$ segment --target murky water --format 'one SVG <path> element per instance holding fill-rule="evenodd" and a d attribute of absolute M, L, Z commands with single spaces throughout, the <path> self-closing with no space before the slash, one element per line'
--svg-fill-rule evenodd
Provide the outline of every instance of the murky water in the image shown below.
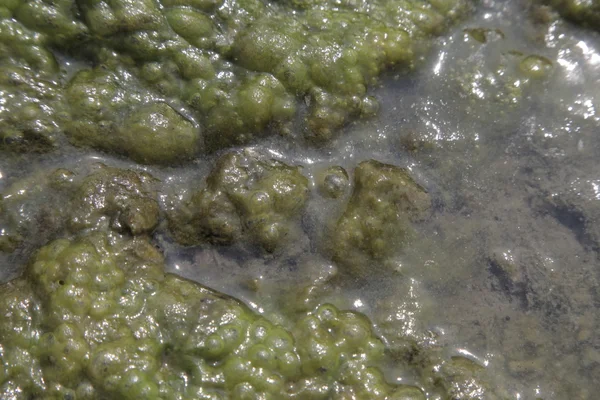
<path fill-rule="evenodd" d="M 411 135 L 411 143 L 423 141 L 431 146 L 400 157 L 414 168 L 439 192 L 439 207 L 424 232 L 425 238 L 409 251 L 406 275 L 416 279 L 427 292 L 432 310 L 430 323 L 443 327 L 454 346 L 463 347 L 486 359 L 512 386 L 515 398 L 595 398 L 594 389 L 600 387 L 600 342 L 595 334 L 599 320 L 598 266 L 599 170 L 596 161 L 600 152 L 598 100 L 600 77 L 600 36 L 562 23 L 546 25 L 533 23 L 525 9 L 515 2 L 487 2 L 476 16 L 439 43 L 427 62 L 428 67 L 409 84 L 383 90 L 385 124 L 379 131 L 389 137 Z M 553 64 L 543 79 L 526 81 L 517 73 L 524 56 L 533 54 L 547 58 Z M 487 42 L 482 44 L 463 29 L 485 28 Z"/>
<path fill-rule="evenodd" d="M 531 10 L 519 2 L 483 1 L 476 14 L 439 40 L 413 74 L 387 77 L 373 93 L 382 103 L 379 118 L 351 126 L 327 149 L 308 148 L 275 139 L 256 144 L 255 150 L 304 167 L 303 173 L 311 178 L 328 165 L 341 165 L 350 172 L 361 160 L 374 159 L 407 167 L 431 195 L 434 205 L 431 217 L 417 226 L 418 238 L 394 260 L 394 272 L 361 280 L 341 281 L 331 287 L 328 297 L 339 305 L 365 312 L 378 324 L 393 314 L 404 322 L 403 333 L 422 343 L 433 340 L 488 367 L 497 382 L 515 399 L 594 399 L 600 384 L 600 256 L 600 109 L 600 35 L 559 21 L 549 23 L 533 18 Z M 266 258 L 243 248 L 180 248 L 160 233 L 157 242 L 164 250 L 171 270 L 244 300 L 257 311 L 278 318 L 280 294 L 297 285 L 323 279 L 336 268 L 321 253 L 320 239 L 346 200 L 329 200 L 313 195 L 302 222 L 304 236 L 286 250 Z M 202 159 L 183 169 L 146 169 L 161 180 L 161 202 L 166 209 L 188 194 L 189 187 L 200 187 L 214 158 Z M 101 154 L 94 156 L 71 149 L 52 157 L 38 156 L 43 168 L 62 166 L 76 170 L 99 161 L 122 166 L 133 166 Z M 40 166 L 17 156 L 0 161 L 0 192 L 9 182 L 31 173 Z M 22 253 L 1 259 L 6 278 L 17 272 L 11 267 L 22 260 Z M 388 379 L 406 382 L 411 380 L 405 371 L 389 370 Z M 528 62 L 535 62 L 542 70 L 528 71 Z"/>

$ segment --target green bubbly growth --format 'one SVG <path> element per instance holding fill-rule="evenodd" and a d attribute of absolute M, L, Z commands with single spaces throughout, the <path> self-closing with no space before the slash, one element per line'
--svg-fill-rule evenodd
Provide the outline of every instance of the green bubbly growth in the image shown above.
<path fill-rule="evenodd" d="M 596 30 L 600 30 L 600 1 L 596 0 L 581 1 L 579 0 L 546 0 L 545 3 L 547 3 L 554 7 L 560 14 L 572 21 L 579 23 Z"/>
<path fill-rule="evenodd" d="M 346 208 L 332 230 L 330 244 L 333 259 L 352 273 L 365 276 L 373 273 L 373 268 L 383 263 L 407 242 L 411 235 L 411 223 L 423 218 L 431 205 L 431 200 L 426 190 L 413 180 L 406 169 L 371 160 L 360 163 L 354 171 L 354 188 Z"/>
<path fill-rule="evenodd" d="M 47 150 L 56 145 L 57 134 L 65 131 L 72 143 L 124 154 L 141 163 L 172 164 L 193 156 L 202 148 L 210 151 L 250 142 L 256 138 L 275 133 L 286 136 L 297 136 L 292 123 L 301 119 L 304 135 L 320 143 L 330 139 L 341 126 L 353 118 L 372 115 L 378 110 L 377 101 L 366 93 L 385 69 L 412 68 L 420 48 L 431 36 L 439 33 L 469 8 L 470 0 L 381 0 L 352 2 L 328 0 L 295 0 L 273 1 L 249 0 L 8 0 L 0 3 L 0 94 L 12 100 L 0 113 L 0 147 L 18 151 Z M 188 109 L 185 117 L 172 107 L 175 103 Z"/>
<path fill-rule="evenodd" d="M 78 232 L 85 229 L 95 229 L 99 230 L 108 227 L 118 232 L 129 233 L 133 235 L 150 234 L 158 224 L 159 218 L 159 209 L 156 190 L 153 186 L 156 181 L 152 176 L 146 173 L 104 166 L 100 166 L 97 170 L 84 178 L 76 188 L 71 198 L 68 224 L 71 232 Z"/>
<path fill-rule="evenodd" d="M 289 166 L 281 162 L 263 157 L 248 149 L 226 154 L 220 158 L 206 180 L 206 186 L 194 194 L 170 215 L 170 227 L 176 240 L 185 245 L 193 245 L 207 242 L 215 244 L 230 244 L 241 238 L 247 238 L 259 245 L 267 251 L 271 252 L 284 242 L 289 235 L 294 233 L 295 223 L 308 198 L 308 179 L 301 174 L 298 167 Z"/>
<path fill-rule="evenodd" d="M 2 102 L 0 109 L 0 149 L 4 148 L 17 152 L 36 152 L 47 151 L 56 145 L 61 133 L 61 122 L 69 116 L 63 101 L 63 93 L 59 84 L 54 78 L 58 68 L 55 58 L 45 45 L 44 39 L 37 33 L 25 27 L 17 21 L 2 16 L 8 12 L 2 9 L 0 4 L 0 98 Z"/>
<path fill-rule="evenodd" d="M 200 134 L 198 129 L 188 120 L 166 103 L 162 102 L 146 101 L 150 96 L 147 92 L 137 87 L 134 79 L 120 67 L 113 71 L 102 68 L 79 71 L 65 89 L 73 118 L 64 127 L 74 144 L 86 145 L 126 155 L 135 161 L 148 164 L 172 164 L 192 158 L 199 149 Z"/>
<path fill-rule="evenodd" d="M 178 399 L 339 399 L 425 399 L 420 390 L 414 387 L 388 384 L 377 366 L 383 355 L 383 344 L 374 334 L 368 320 L 360 314 L 341 311 L 327 303 L 295 318 L 288 328 L 277 325 L 254 313 L 238 301 L 171 274 L 164 274 L 162 255 L 144 238 L 129 239 L 114 234 L 94 233 L 73 240 L 59 239 L 41 248 L 32 259 L 22 277 L 0 286 L 0 398 L 20 400 L 31 399 Z"/>
<path fill-rule="evenodd" d="M 150 234 L 159 223 L 159 209 L 155 187 L 156 180 L 147 173 L 111 167 L 100 164 L 95 167 L 91 173 L 79 175 L 69 170 L 61 168 L 48 172 L 44 171 L 16 182 L 0 195 L 0 251 L 11 252 L 23 245 L 42 244 L 64 233 L 76 233 L 86 230 L 108 230 L 135 235 Z"/>

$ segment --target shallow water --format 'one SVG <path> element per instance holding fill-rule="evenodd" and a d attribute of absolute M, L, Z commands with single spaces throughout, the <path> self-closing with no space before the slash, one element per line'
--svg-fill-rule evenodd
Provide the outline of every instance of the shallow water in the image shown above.
<path fill-rule="evenodd" d="M 410 275 L 426 289 L 433 312 L 430 322 L 443 328 L 450 343 L 459 348 L 464 347 L 488 361 L 499 376 L 503 375 L 516 398 L 593 398 L 600 383 L 598 327 L 598 217 L 599 204 L 597 156 L 600 151 L 598 101 L 600 77 L 599 35 L 559 22 L 546 26 L 532 22 L 523 8 L 515 2 L 486 2 L 476 16 L 442 40 L 428 59 L 427 66 L 407 90 L 383 89 L 385 109 L 383 134 L 392 131 L 400 137 L 412 131 L 417 139 L 432 142 L 433 150 L 411 153 L 410 161 L 440 193 L 440 205 L 426 230 L 427 238 L 410 250 Z M 547 78 L 522 84 L 520 96 L 505 88 L 515 63 L 523 58 L 514 53 L 542 55 L 553 63 Z M 468 28 L 489 28 L 487 44 L 478 43 L 462 31 Z M 500 64 L 507 65 L 503 73 L 496 72 Z"/>
<path fill-rule="evenodd" d="M 275 139 L 255 144 L 254 149 L 286 162 L 302 165 L 304 174 L 312 178 L 327 166 L 340 165 L 350 172 L 362 160 L 373 159 L 407 167 L 431 195 L 434 205 L 431 217 L 417 226 L 418 238 L 394 260 L 394 272 L 337 282 L 327 295 L 335 304 L 367 313 L 377 325 L 392 315 L 404 322 L 403 333 L 424 342 L 431 340 L 446 346 L 449 354 L 462 354 L 487 367 L 496 380 L 514 399 L 593 399 L 600 382 L 600 301 L 600 170 L 597 163 L 600 151 L 600 35 L 559 21 L 547 24 L 535 21 L 529 9 L 519 2 L 483 1 L 476 14 L 438 40 L 413 74 L 386 77 L 372 94 L 380 100 L 380 116 L 374 120 L 353 124 L 327 148 L 316 149 Z M 167 256 L 170 270 L 241 299 L 257 311 L 278 319 L 280 294 L 302 282 L 313 282 L 329 275 L 336 267 L 321 255 L 320 239 L 346 199 L 332 201 L 313 195 L 302 220 L 303 234 L 293 246 L 268 258 L 249 249 L 203 247 L 182 249 L 161 233 L 156 240 Z M 37 168 L 65 167 L 77 170 L 97 162 L 139 168 L 127 162 L 66 147 L 62 155 L 37 156 L 38 164 L 17 156 L 0 160 L 0 192 L 12 181 L 32 173 Z M 143 168 L 161 180 L 161 203 L 168 210 L 187 195 L 190 188 L 200 187 L 215 157 L 209 157 L 184 168 Z M 544 77 L 527 79 L 518 65 L 531 54 L 547 58 L 552 63 Z M 12 267 L 26 258 L 27 251 L 0 259 L 5 279 L 18 273 Z M 410 383 L 410 373 L 390 369 L 387 373 L 389 380 Z"/>

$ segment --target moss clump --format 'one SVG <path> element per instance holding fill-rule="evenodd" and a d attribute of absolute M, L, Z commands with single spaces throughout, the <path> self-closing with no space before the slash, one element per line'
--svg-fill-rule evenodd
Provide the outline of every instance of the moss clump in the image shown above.
<path fill-rule="evenodd" d="M 98 165 L 93 172 L 78 174 L 66 169 L 59 169 L 49 172 L 42 172 L 16 182 L 0 195 L 0 251 L 12 252 L 24 244 L 28 246 L 42 244 L 64 233 L 76 233 L 86 230 L 110 230 L 138 235 L 149 234 L 159 223 L 159 210 L 154 178 L 146 173 Z"/>
<path fill-rule="evenodd" d="M 176 239 L 182 244 L 191 245 L 207 242 L 218 244 L 230 244 L 241 238 L 257 243 L 269 252 L 274 251 L 294 229 L 294 222 L 308 198 L 308 180 L 299 172 L 298 168 L 289 166 L 281 162 L 264 158 L 249 150 L 227 154 L 219 159 L 216 166 L 206 180 L 206 187 L 196 193 L 171 215 L 170 227 Z"/>
<path fill-rule="evenodd" d="M 73 143 L 99 148 L 126 155 L 137 162 L 149 164 L 175 164 L 192 158 L 200 148 L 200 130 L 171 107 L 163 102 L 144 102 L 147 93 L 137 85 L 137 81 L 127 75 L 125 71 L 119 68 L 113 71 L 106 67 L 80 71 L 70 82 L 67 88 L 68 100 L 73 118 L 67 126 L 67 132 Z"/>
<path fill-rule="evenodd" d="M 370 273 L 375 265 L 384 261 L 404 246 L 411 235 L 411 223 L 422 218 L 431 205 L 430 199 L 425 189 L 413 180 L 406 169 L 371 160 L 360 163 L 354 172 L 354 188 L 346 208 L 333 229 L 330 246 L 334 261 L 338 262 L 354 274 L 364 275 Z"/>
<path fill-rule="evenodd" d="M 52 52 L 48 50 L 42 37 L 14 19 L 0 17 L 0 98 L 4 101 L 0 111 L 0 149 L 16 152 L 46 152 L 58 145 L 64 121 L 67 117 L 63 93 L 59 84 L 53 79 L 58 71 L 57 62 Z"/>
<path fill-rule="evenodd" d="M 544 57 L 535 55 L 529 55 L 522 60 L 519 65 L 520 70 L 528 77 L 540 79 L 545 77 L 549 74 L 552 69 L 553 64 L 550 60 Z"/>
<path fill-rule="evenodd" d="M 68 47 L 87 39 L 89 34 L 88 28 L 85 23 L 78 18 L 77 3 L 75 0 L 59 0 L 55 1 L 33 0 L 21 1 L 10 1 L 17 6 L 12 10 L 14 18 L 27 27 L 43 35 L 43 39 L 45 43 L 55 47 L 63 48 Z"/>
<path fill-rule="evenodd" d="M 76 232 L 85 229 L 107 226 L 119 232 L 129 232 L 134 235 L 149 233 L 159 224 L 159 209 L 156 191 L 153 186 L 154 178 L 148 174 L 103 166 L 85 178 L 74 193 L 69 218 L 69 226 L 71 230 Z"/>
<path fill-rule="evenodd" d="M 594 0 L 587 1 L 569 0 L 548 0 L 544 2 L 549 4 L 553 7 L 563 16 L 574 22 L 579 23 L 585 26 L 596 30 L 600 30 L 600 1 Z"/>
<path fill-rule="evenodd" d="M 418 389 L 388 384 L 375 366 L 383 357 L 383 344 L 374 334 L 368 320 L 360 314 L 341 311 L 328 303 L 292 319 L 291 330 L 274 324 L 252 312 L 238 301 L 164 272 L 162 255 L 145 239 L 129 239 L 97 232 L 74 240 L 57 240 L 40 249 L 32 259 L 23 277 L 0 286 L 0 397 L 20 399 L 32 398 L 135 399 L 239 399 L 254 398 L 277 399 L 343 399 L 350 395 L 359 399 L 393 399 L 410 390 L 417 393 Z"/>
<path fill-rule="evenodd" d="M 6 188 L 0 195 L 0 251 L 7 252 L 12 252 L 25 243 L 32 242 L 39 245 L 54 237 L 59 231 L 63 229 L 69 207 L 69 192 L 74 184 L 75 173 L 62 168 L 49 172 L 43 171 L 21 179 Z"/>
<path fill-rule="evenodd" d="M 116 144 L 121 144 L 122 151 L 134 160 L 142 163 L 159 164 L 173 164 L 180 160 L 186 160 L 192 158 L 198 151 L 200 138 L 199 129 L 168 105 L 164 103 L 153 103 L 138 109 L 126 118 Z"/>
<path fill-rule="evenodd" d="M 233 145 L 246 144 L 256 138 L 266 136 L 275 129 L 283 133 L 290 131 L 287 125 L 296 112 L 296 105 L 294 99 L 280 82 L 271 75 L 261 73 L 244 75 L 239 78 L 225 75 L 221 77 L 210 80 L 200 78 L 194 79 L 186 90 L 185 97 L 190 107 L 204 115 L 205 142 L 207 150 L 212 151 Z"/>
<path fill-rule="evenodd" d="M 344 4 L 334 1 L 305 2 L 301 1 L 267 2 L 255 0 L 167 0 L 163 1 L 95 0 L 26 1 L 14 0 L 2 7 L 0 14 L 0 45 L 5 55 L 0 66 L 3 72 L 15 67 L 28 69 L 34 76 L 26 76 L 18 89 L 7 84 L 5 90 L 18 98 L 22 92 L 34 94 L 34 100 L 23 99 L 10 105 L 1 139 L 20 151 L 56 141 L 56 135 L 66 130 L 72 143 L 127 155 L 138 162 L 166 164 L 175 163 L 195 155 L 200 138 L 182 118 L 165 104 L 166 98 L 187 105 L 204 129 L 206 149 L 212 151 L 235 145 L 243 145 L 265 135 L 276 134 L 298 137 L 292 122 L 302 120 L 302 130 L 306 137 L 318 143 L 327 142 L 348 121 L 377 113 L 377 101 L 366 93 L 385 69 L 412 69 L 420 49 L 430 36 L 438 34 L 469 8 L 470 0 L 382 0 Z M 144 130 L 132 136 L 128 118 L 142 125 L 159 113 L 168 129 Z M 64 81 L 75 69 L 83 69 L 67 86 Z M 66 100 L 71 112 L 56 118 Z M 45 120 L 43 129 L 26 123 Z M 95 70 L 86 70 L 86 65 L 96 65 Z M 172 146 L 157 154 L 166 143 Z"/>

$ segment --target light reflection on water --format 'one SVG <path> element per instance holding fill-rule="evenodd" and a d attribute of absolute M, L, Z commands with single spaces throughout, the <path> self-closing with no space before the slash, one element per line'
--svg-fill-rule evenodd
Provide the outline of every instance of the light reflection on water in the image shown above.
<path fill-rule="evenodd" d="M 494 44 L 503 50 L 542 55 L 554 62 L 550 75 L 542 80 L 517 78 L 514 85 L 520 92 L 504 91 L 503 82 L 515 74 L 510 69 L 511 57 L 472 56 L 486 51 L 471 48 L 463 39 L 462 27 L 457 28 L 454 35 L 443 40 L 431 57 L 430 67 L 415 80 L 417 84 L 409 92 L 399 86 L 383 90 L 383 120 L 388 126 L 401 125 L 434 148 L 432 152 L 414 153 L 414 169 L 425 175 L 446 198 L 443 204 L 446 215 L 437 214 L 439 239 L 431 246 L 419 249 L 429 255 L 422 263 L 422 273 L 410 268 L 402 273 L 415 276 L 427 288 L 440 313 L 429 320 L 446 328 L 445 340 L 464 342 L 463 348 L 475 355 L 487 354 L 489 368 L 513 383 L 513 398 L 565 399 L 572 398 L 593 399 L 600 369 L 597 363 L 582 361 L 587 351 L 597 352 L 600 341 L 588 339 L 589 326 L 597 327 L 600 316 L 595 304 L 600 304 L 597 288 L 599 280 L 598 242 L 600 230 L 594 227 L 600 219 L 600 183 L 597 165 L 600 149 L 598 106 L 600 102 L 600 35 L 561 22 L 551 23 L 547 30 L 531 34 L 536 29 L 520 16 L 526 15 L 513 3 L 501 2 L 506 9 L 485 11 L 465 25 L 469 28 L 499 29 L 507 35 L 503 42 Z M 427 263 L 438 266 L 446 274 L 439 279 Z M 539 369 L 519 369 L 528 365 L 541 365 Z M 529 39 L 533 37 L 545 38 L 546 44 Z M 495 45 L 490 41 L 481 48 Z"/>

